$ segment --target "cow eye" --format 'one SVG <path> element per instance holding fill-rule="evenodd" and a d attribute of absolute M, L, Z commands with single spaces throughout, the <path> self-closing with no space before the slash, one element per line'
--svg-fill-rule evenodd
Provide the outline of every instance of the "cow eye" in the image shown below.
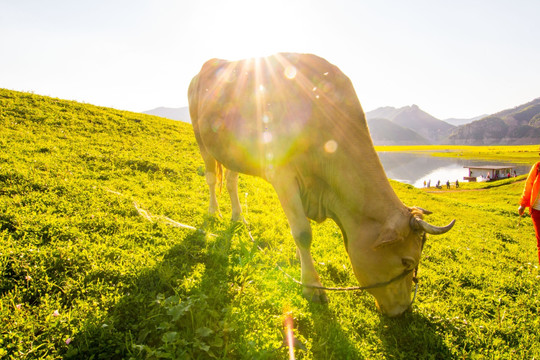
<path fill-rule="evenodd" d="M 407 269 L 411 269 L 414 268 L 415 264 L 415 263 L 414 259 L 409 257 L 404 257 L 406 258 L 402 258 L 402 262 L 403 266 Z"/>

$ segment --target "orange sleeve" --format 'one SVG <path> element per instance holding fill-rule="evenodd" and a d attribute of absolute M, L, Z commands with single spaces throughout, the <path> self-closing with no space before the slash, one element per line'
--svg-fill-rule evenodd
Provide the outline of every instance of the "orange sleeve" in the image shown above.
<path fill-rule="evenodd" d="M 519 202 L 521 206 L 525 207 L 529 207 L 531 206 L 530 202 L 532 187 L 536 177 L 538 173 L 538 167 L 540 164 L 540 162 L 538 162 L 534 165 L 533 165 L 527 178 L 525 186 L 521 197 Z"/>

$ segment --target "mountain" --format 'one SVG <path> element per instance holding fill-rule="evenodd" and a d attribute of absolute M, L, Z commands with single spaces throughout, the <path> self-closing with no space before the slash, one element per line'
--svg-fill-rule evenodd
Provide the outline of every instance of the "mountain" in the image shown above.
<path fill-rule="evenodd" d="M 425 112 L 415 105 L 398 108 L 388 106 L 375 109 L 366 113 L 367 122 L 375 145 L 404 145 L 449 144 L 484 145 L 498 144 L 503 145 L 536 144 L 540 143 L 540 97 L 528 103 L 490 115 L 483 115 L 468 119 L 460 119 L 452 118 L 442 121 Z M 175 108 L 159 107 L 142 113 L 190 123 L 190 119 L 188 107 Z"/>
<path fill-rule="evenodd" d="M 373 118 L 368 121 L 368 125 L 372 139 L 375 145 L 425 145 L 430 144 L 430 141 L 414 131 L 396 124 L 389 120 L 384 118 Z"/>
<path fill-rule="evenodd" d="M 423 111 L 418 106 L 414 105 L 413 106 L 401 108 L 392 121 L 397 124 L 410 129 L 425 137 L 434 143 L 438 143 L 449 135 L 454 128 L 454 126 L 438 119 Z"/>
<path fill-rule="evenodd" d="M 189 107 L 173 108 L 163 107 L 159 107 L 154 109 L 142 112 L 145 114 L 147 114 L 161 117 L 185 122 L 189 123 L 191 122 L 189 112 Z"/>
<path fill-rule="evenodd" d="M 448 136 L 449 131 L 453 126 L 445 123 L 420 110 L 415 104 L 413 106 L 397 109 L 393 107 L 383 107 L 370 112 L 366 113 L 371 134 L 376 145 L 401 145 L 428 144 L 437 142 L 439 138 Z M 159 107 L 142 113 L 175 120 L 190 123 L 189 108 L 185 107 L 177 108 Z"/>
<path fill-rule="evenodd" d="M 428 143 L 439 143 L 444 139 L 450 135 L 455 126 L 449 124 L 434 117 L 420 109 L 417 105 L 413 105 L 400 108 L 388 107 L 382 107 L 366 113 L 366 117 L 368 121 L 379 118 L 385 119 L 403 128 L 411 130 L 421 137 L 428 140 Z M 393 139 L 397 142 L 403 141 L 400 139 Z M 412 137 L 410 141 L 415 141 Z"/>
<path fill-rule="evenodd" d="M 495 144 L 500 145 L 536 144 L 540 143 L 540 97 L 530 102 L 516 107 L 512 109 L 508 109 L 486 117 L 455 129 L 445 142 L 449 144 L 484 145 L 491 145 Z"/>
<path fill-rule="evenodd" d="M 485 117 L 489 116 L 489 114 L 485 114 L 471 118 L 465 119 L 456 118 L 452 118 L 444 119 L 443 121 L 454 126 L 459 126 L 468 124 L 473 122 L 474 121 L 479 120 Z"/>

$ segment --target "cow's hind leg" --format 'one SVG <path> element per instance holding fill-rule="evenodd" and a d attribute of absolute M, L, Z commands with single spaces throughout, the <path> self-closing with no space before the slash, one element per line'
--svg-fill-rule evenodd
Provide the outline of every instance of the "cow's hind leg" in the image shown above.
<path fill-rule="evenodd" d="M 222 181 L 222 168 L 220 164 L 209 154 L 202 150 L 201 149 L 201 154 L 203 158 L 205 165 L 206 170 L 205 175 L 207 184 L 209 188 L 210 201 L 209 202 L 209 214 L 214 216 L 215 215 L 221 217 L 216 195 L 216 185 Z"/>
<path fill-rule="evenodd" d="M 232 213 L 231 220 L 234 221 L 241 221 L 241 207 L 238 194 L 238 173 L 227 169 L 225 173 L 225 177 L 227 182 L 227 189 L 230 197 L 232 209 Z"/>
<path fill-rule="evenodd" d="M 305 215 L 297 183 L 294 176 L 288 176 L 282 173 L 274 179 L 270 180 L 277 194 L 288 220 L 301 262 L 301 278 L 303 285 L 322 286 L 317 272 L 315 268 L 314 261 L 311 255 L 310 249 L 312 238 L 312 233 L 309 221 Z M 310 301 L 326 303 L 328 300 L 324 290 L 310 288 L 304 286 L 303 291 L 303 295 Z"/>

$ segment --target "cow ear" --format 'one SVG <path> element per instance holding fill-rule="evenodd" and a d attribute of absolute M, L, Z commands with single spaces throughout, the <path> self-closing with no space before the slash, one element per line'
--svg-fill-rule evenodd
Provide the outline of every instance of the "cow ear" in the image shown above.
<path fill-rule="evenodd" d="M 376 249 L 387 246 L 392 245 L 404 239 L 403 238 L 403 237 L 398 234 L 395 230 L 391 229 L 384 229 L 379 236 L 375 242 L 373 246 L 374 249 Z"/>

